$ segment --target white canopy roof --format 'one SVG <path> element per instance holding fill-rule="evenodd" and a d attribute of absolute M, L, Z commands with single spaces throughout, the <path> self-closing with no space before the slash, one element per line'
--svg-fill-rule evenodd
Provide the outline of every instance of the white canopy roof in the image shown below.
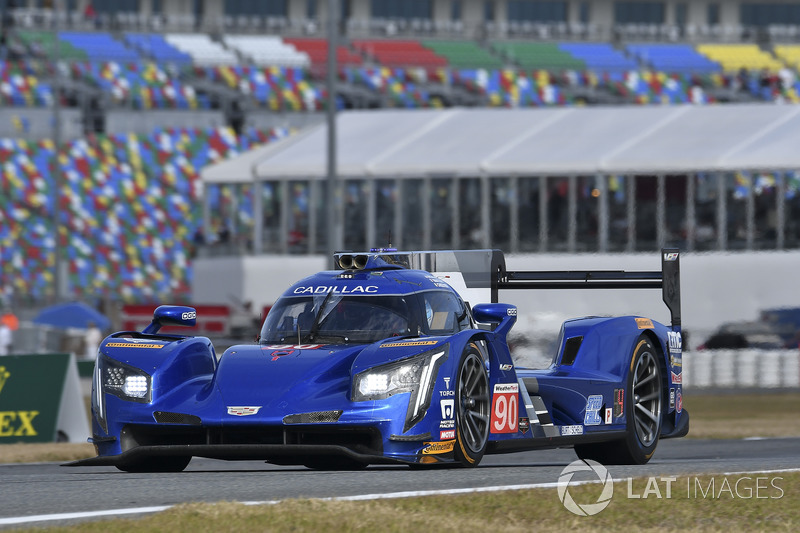
<path fill-rule="evenodd" d="M 800 170 L 800 106 L 768 104 L 693 105 L 510 109 L 380 110 L 340 112 L 337 116 L 337 174 L 345 178 L 377 177 L 382 178 L 472 176 L 631 174 L 666 174 L 702 171 L 769 170 Z M 238 157 L 202 169 L 201 176 L 206 183 L 241 183 L 255 180 L 324 179 L 327 174 L 327 127 L 324 123 Z"/>

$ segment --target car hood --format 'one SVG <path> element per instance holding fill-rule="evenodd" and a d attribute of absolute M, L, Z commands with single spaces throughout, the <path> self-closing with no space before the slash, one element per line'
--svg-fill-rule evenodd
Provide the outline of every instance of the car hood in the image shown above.
<path fill-rule="evenodd" d="M 363 350 L 365 346 L 308 345 L 294 346 L 235 346 L 226 351 L 220 359 L 215 378 L 215 386 L 227 406 L 259 406 L 266 411 L 290 413 L 318 409 L 320 405 L 339 404 L 350 395 L 350 369 L 356 356 Z"/>

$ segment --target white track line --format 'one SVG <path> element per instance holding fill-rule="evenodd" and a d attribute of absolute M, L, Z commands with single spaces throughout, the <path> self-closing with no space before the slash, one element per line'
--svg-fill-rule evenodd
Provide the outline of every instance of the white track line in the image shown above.
<path fill-rule="evenodd" d="M 548 488 L 555 488 L 559 485 L 556 481 L 544 483 L 468 488 L 419 491 L 409 491 L 379 494 L 370 494 L 338 497 L 310 498 L 319 501 L 359 501 L 419 497 L 441 495 L 451 495 L 475 493 Z M 174 505 L 157 506 L 68 513 L 62 513 L 16 517 L 0 518 L 0 525 L 10 525 L 48 521 L 82 519 L 135 514 L 143 514 L 159 512 L 172 508 Z M 771 474 L 800 472 L 800 468 L 713 473 L 683 474 L 678 475 L 725 476 L 747 474 Z M 284 500 L 267 500 L 265 501 L 251 501 L 237 502 L 246 505 L 275 505 Z M 583 484 L 600 483 L 600 480 L 590 481 L 571 482 L 571 485 Z M 621 483 L 633 478 L 613 478 L 614 483 Z"/>

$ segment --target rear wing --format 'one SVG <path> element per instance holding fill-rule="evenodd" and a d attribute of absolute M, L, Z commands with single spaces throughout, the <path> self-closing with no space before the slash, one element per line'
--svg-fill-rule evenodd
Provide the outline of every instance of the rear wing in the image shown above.
<path fill-rule="evenodd" d="M 678 249 L 661 249 L 661 271 L 609 271 L 605 270 L 591 271 L 587 270 L 577 271 L 506 271 L 504 261 L 492 288 L 492 301 L 496 302 L 498 289 L 661 289 L 663 300 L 670 312 L 672 326 L 679 326 L 681 322 L 680 281 L 680 253 Z"/>
<path fill-rule="evenodd" d="M 500 289 L 661 289 L 663 300 L 670 311 L 672 326 L 681 325 L 679 249 L 661 249 L 661 271 L 655 271 L 549 271 L 507 271 L 502 250 L 492 249 L 440 251 L 417 251 L 373 250 L 369 253 L 353 254 L 345 251 L 335 254 L 337 266 L 342 269 L 363 268 L 368 260 L 367 256 L 380 257 L 385 263 L 399 267 L 425 270 L 449 283 L 465 301 L 476 303 L 490 301 L 497 304 Z"/>

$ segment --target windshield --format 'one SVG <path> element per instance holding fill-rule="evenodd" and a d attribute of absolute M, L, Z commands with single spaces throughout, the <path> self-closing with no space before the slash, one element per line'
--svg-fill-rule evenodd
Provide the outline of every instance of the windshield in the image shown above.
<path fill-rule="evenodd" d="M 353 295 L 330 292 L 311 295 L 281 297 L 271 309 L 262 329 L 260 342 L 270 344 L 311 344 L 372 343 L 389 337 L 452 334 L 471 326 L 467 309 L 463 301 L 450 291 L 435 290 L 403 295 Z"/>
<path fill-rule="evenodd" d="M 314 343 L 372 343 L 385 338 L 395 336 L 406 336 L 411 334 L 410 319 L 412 314 L 405 296 L 353 296 L 330 293 L 310 296 L 281 298 L 270 311 L 262 328 L 261 343 L 299 344 Z"/>

